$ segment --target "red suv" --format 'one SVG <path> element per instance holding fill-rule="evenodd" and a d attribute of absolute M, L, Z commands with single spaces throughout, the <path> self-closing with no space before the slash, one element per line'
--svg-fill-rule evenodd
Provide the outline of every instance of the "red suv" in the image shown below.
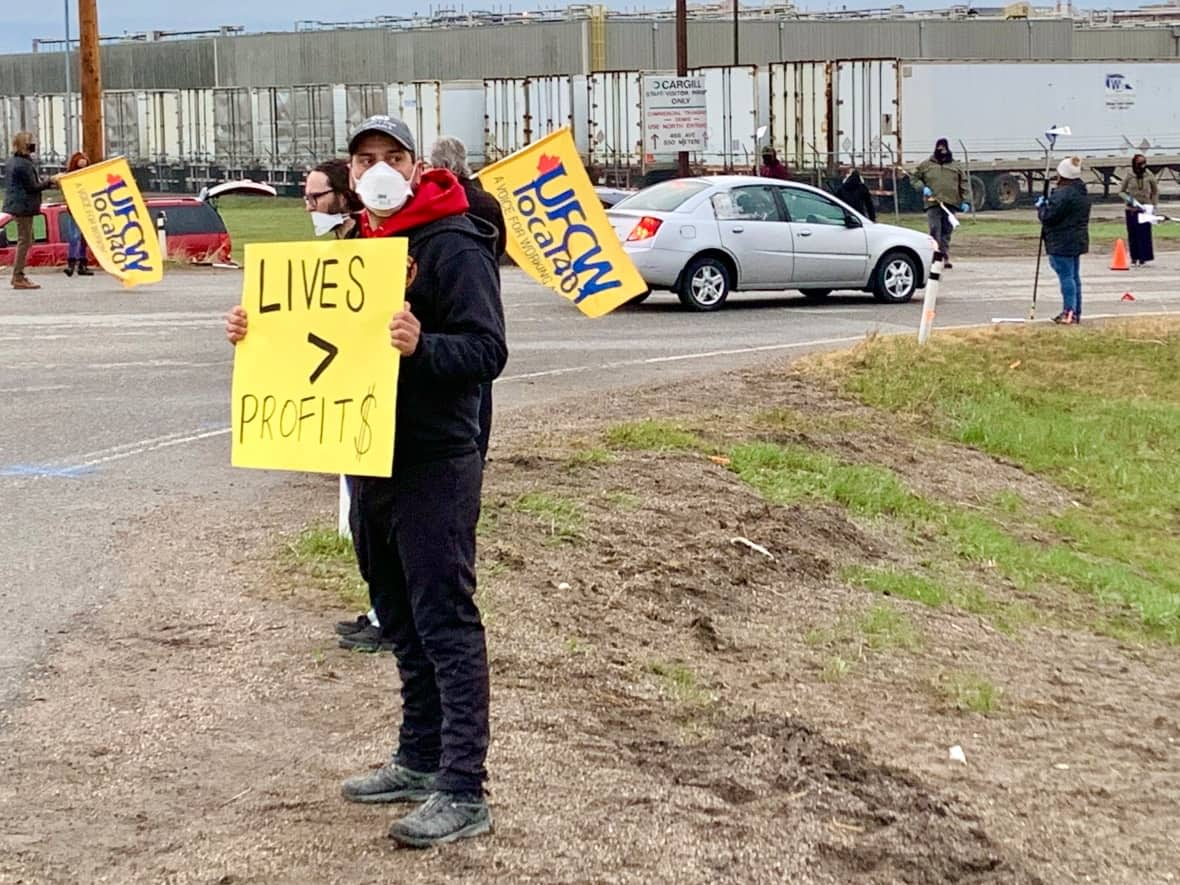
<path fill-rule="evenodd" d="M 228 262 L 231 254 L 231 241 L 222 218 L 214 207 L 208 203 L 192 197 L 158 197 L 145 200 L 154 225 L 161 214 L 165 216 L 168 258 L 180 261 L 203 262 Z M 65 265 L 67 260 L 68 238 L 67 210 L 64 204 L 48 203 L 43 206 L 39 215 L 34 217 L 33 233 L 34 241 L 28 256 L 28 266 L 46 266 Z M 15 255 L 16 223 L 7 213 L 0 213 L 0 265 L 12 265 Z"/>

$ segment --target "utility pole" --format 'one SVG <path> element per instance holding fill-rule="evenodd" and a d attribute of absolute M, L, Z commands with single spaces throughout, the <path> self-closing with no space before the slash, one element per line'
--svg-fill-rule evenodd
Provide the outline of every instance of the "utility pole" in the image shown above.
<path fill-rule="evenodd" d="M 105 157 L 104 132 L 102 110 L 102 91 L 97 4 L 97 0 L 79 0 L 79 50 L 82 109 L 82 148 L 91 164 L 100 161 Z"/>
<path fill-rule="evenodd" d="M 687 0 L 676 0 L 675 12 L 676 26 L 676 53 L 677 77 L 682 78 L 687 77 L 688 63 L 687 12 Z M 678 156 L 678 173 L 680 177 L 689 177 L 690 171 L 688 151 L 679 151 Z"/>

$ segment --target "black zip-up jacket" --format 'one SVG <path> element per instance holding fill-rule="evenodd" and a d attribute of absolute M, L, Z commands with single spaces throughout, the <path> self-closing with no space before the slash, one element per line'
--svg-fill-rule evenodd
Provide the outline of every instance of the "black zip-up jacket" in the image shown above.
<path fill-rule="evenodd" d="M 30 158 L 21 154 L 14 154 L 7 162 L 7 182 L 3 207 L 3 211 L 15 217 L 36 215 L 41 211 L 42 192 L 53 187 L 49 179 L 42 179 L 36 166 Z"/>
<path fill-rule="evenodd" d="M 478 451 L 480 386 L 494 380 L 504 368 L 508 354 L 495 253 L 497 232 L 491 225 L 467 215 L 453 215 L 405 231 L 413 276 L 405 295 L 422 327 L 418 348 L 412 356 L 402 358 L 399 371 L 394 460 L 395 476 L 399 466 L 459 456 Z"/>
<path fill-rule="evenodd" d="M 1073 257 L 1088 253 L 1089 237 L 1088 230 L 1090 215 L 1090 205 L 1085 184 L 1080 180 L 1075 180 L 1060 185 L 1051 192 L 1046 202 L 1039 207 L 1038 214 L 1042 227 L 1046 254 L 1064 257 Z"/>

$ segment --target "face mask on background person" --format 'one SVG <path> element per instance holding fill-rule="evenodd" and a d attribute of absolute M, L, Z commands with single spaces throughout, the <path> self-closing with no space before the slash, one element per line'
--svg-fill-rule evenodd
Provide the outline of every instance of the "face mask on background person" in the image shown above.
<path fill-rule="evenodd" d="M 347 215 L 336 213 L 325 213 L 317 211 L 311 211 L 310 216 L 313 224 L 315 236 L 320 237 L 332 232 L 337 228 L 344 224 L 347 219 Z"/>
<path fill-rule="evenodd" d="M 378 162 L 367 169 L 355 185 L 355 191 L 368 211 L 378 217 L 389 217 L 402 208 L 412 195 L 411 185 L 402 174 L 384 162 Z"/>

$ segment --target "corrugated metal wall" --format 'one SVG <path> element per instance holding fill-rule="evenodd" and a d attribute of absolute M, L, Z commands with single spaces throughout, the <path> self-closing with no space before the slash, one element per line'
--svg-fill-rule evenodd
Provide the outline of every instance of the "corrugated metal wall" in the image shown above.
<path fill-rule="evenodd" d="M 588 21 L 399 32 L 374 29 L 265 34 L 202 40 L 111 45 L 103 47 L 103 85 L 110 90 L 286 86 L 325 83 L 362 83 L 582 74 L 589 72 Z M 1076 29 L 1070 21 L 999 21 L 879 20 L 838 22 L 808 21 L 747 21 L 740 25 L 741 63 L 763 65 L 782 60 L 893 57 L 940 59 L 990 59 L 1167 58 L 1180 56 L 1180 42 L 1169 27 Z M 675 65 L 673 23 L 607 21 L 607 70 L 672 69 Z M 59 52 L 0 56 L 0 95 L 64 92 L 63 56 Z M 732 25 L 722 20 L 689 23 L 690 63 L 695 67 L 733 63 Z"/>

